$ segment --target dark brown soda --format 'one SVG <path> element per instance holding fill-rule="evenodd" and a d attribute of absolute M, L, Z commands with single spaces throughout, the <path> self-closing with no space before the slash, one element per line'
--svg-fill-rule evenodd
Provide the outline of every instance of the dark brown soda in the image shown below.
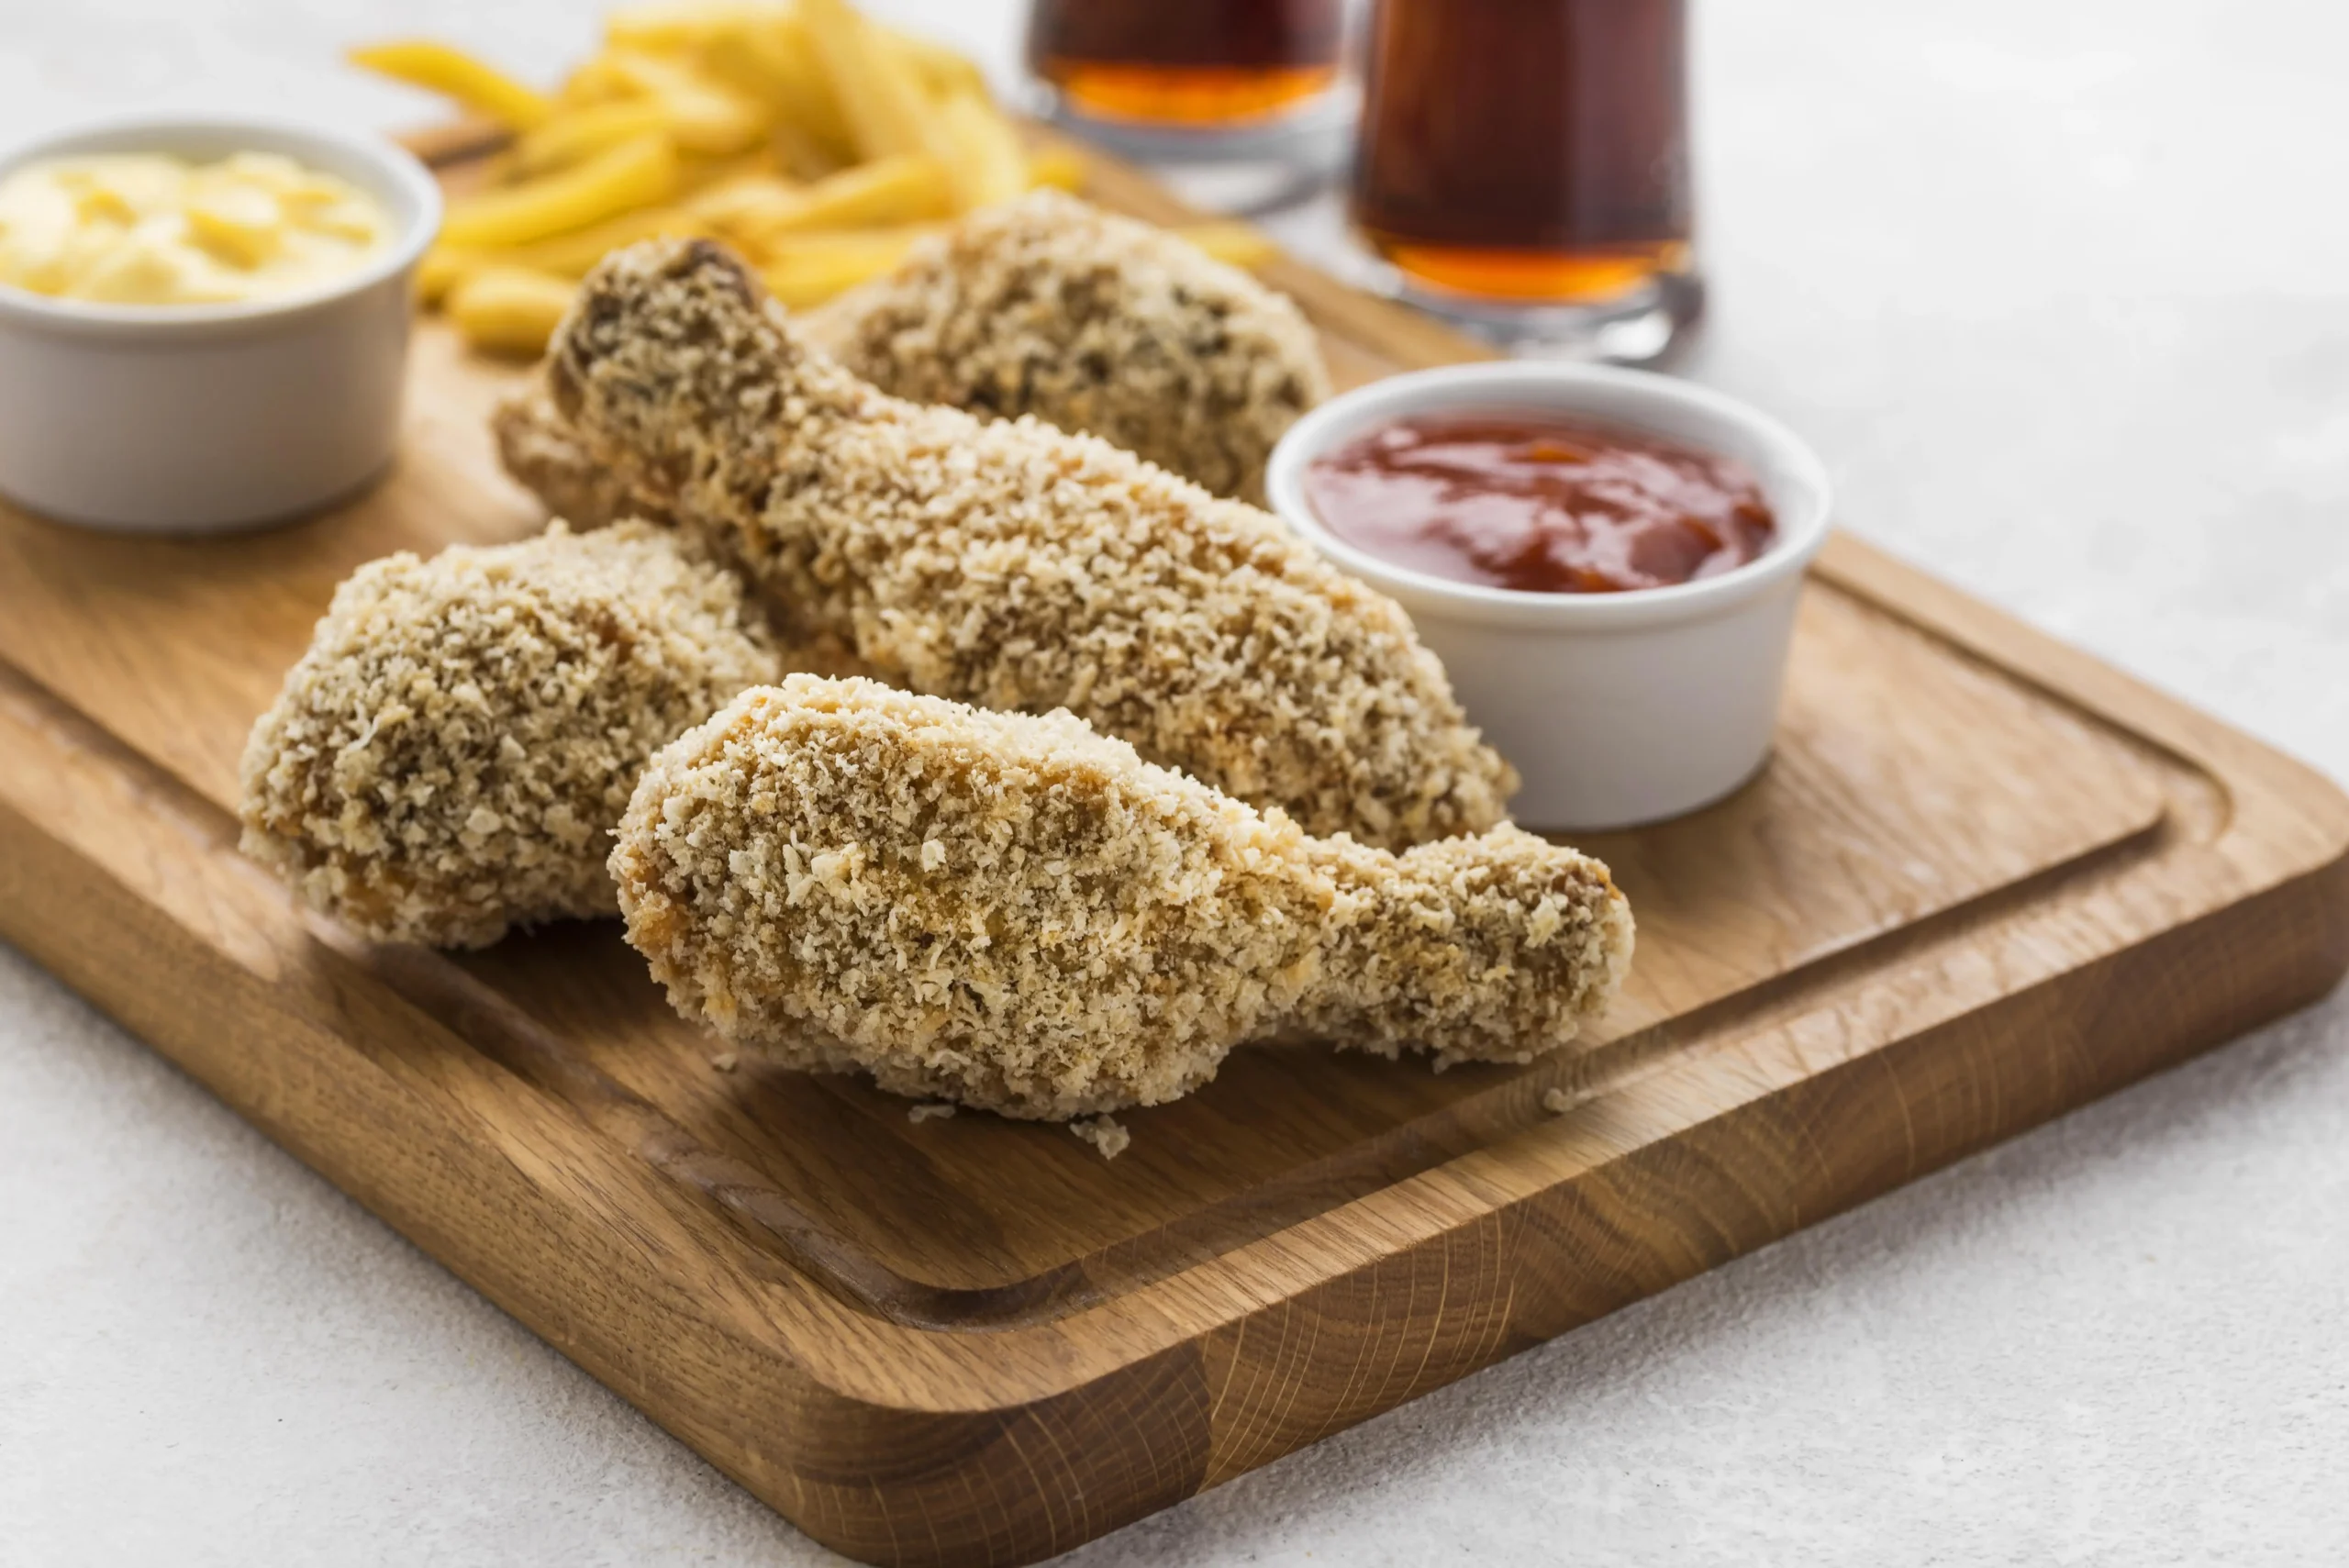
<path fill-rule="evenodd" d="M 1342 0 L 1033 0 L 1027 45 L 1030 70 L 1057 89 L 1069 107 L 1087 117 L 1163 126 L 1215 129 L 1266 119 L 1302 106 L 1329 90 L 1337 81 L 1342 36 Z"/>
<path fill-rule="evenodd" d="M 1685 0 L 1380 0 L 1372 24 L 1362 137 L 1352 189 L 1352 217 L 1368 243 L 1415 283 L 1465 295 L 1508 301 L 1595 304 L 1632 295 L 1651 280 L 1688 267 L 1692 221 L 1687 95 Z"/>

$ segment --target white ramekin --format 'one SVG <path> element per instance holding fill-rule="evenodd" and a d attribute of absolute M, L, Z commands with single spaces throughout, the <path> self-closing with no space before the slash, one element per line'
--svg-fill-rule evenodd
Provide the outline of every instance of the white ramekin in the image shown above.
<path fill-rule="evenodd" d="M 1266 482 L 1273 509 L 1329 561 L 1400 602 L 1443 665 L 1469 717 L 1525 778 L 1511 810 L 1529 828 L 1593 830 L 1630 826 L 1687 813 L 1729 795 L 1758 771 L 1768 754 L 1804 568 L 1824 542 L 1831 488 L 1822 464 L 1808 446 L 1779 424 L 1736 400 L 1666 376 L 1590 366 L 1493 361 L 1392 376 L 1337 397 L 1297 421 L 1273 451 Z M 1733 572 L 1676 586 L 1606 595 L 1541 594 L 1456 583 L 1393 564 L 1332 535 L 1308 504 L 1304 481 L 1311 461 L 1370 429 L 1409 416 L 1557 411 L 1679 440 L 1742 461 L 1756 473 L 1776 517 L 1776 535 L 1761 558 Z"/>
<path fill-rule="evenodd" d="M 362 268 L 308 293 L 239 305 L 118 306 L 56 299 L 0 284 L 0 492 L 28 509 L 63 520 L 131 532 L 208 532 L 255 526 L 300 515 L 361 489 L 388 464 L 397 439 L 415 265 L 439 228 L 441 202 L 431 174 L 412 156 L 385 141 L 268 117 L 173 115 L 117 119 L 41 139 L 0 154 L 0 175 L 36 159 L 101 152 L 161 152 L 206 161 L 246 150 L 279 153 L 351 182 L 384 205 L 393 227 L 392 243 Z"/>

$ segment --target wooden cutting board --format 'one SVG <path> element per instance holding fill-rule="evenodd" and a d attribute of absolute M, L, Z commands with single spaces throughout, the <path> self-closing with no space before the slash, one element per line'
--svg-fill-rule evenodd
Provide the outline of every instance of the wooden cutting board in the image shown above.
<path fill-rule="evenodd" d="M 2319 996 L 2349 965 L 2349 799 L 2310 771 L 1844 538 L 1811 573 L 1775 761 L 1737 797 L 1681 822 L 1590 840 L 1635 901 L 1641 950 L 1626 995 L 1586 1047 L 1529 1067 L 1450 1071 L 1294 1047 L 1241 1053 L 1190 1100 L 1126 1117 L 1133 1146 L 1112 1164 L 1063 1129 L 969 1114 L 912 1125 L 902 1103 L 854 1081 L 713 1064 L 718 1044 L 672 1016 L 612 922 L 554 929 L 467 958 L 369 947 L 304 914 L 234 851 L 235 765 L 241 741 L 342 574 L 389 550 L 521 537 L 540 520 L 495 469 L 483 415 L 512 376 L 428 326 L 417 341 L 405 457 L 380 489 L 337 514 L 265 536 L 198 544 L 109 539 L 0 511 L 0 929 L 280 1141 L 822 1542 L 876 1563 L 1024 1562 L 1067 1548 L 1898 1184 Z M 1341 384 L 1476 352 L 1445 331 L 1286 262 L 1272 272 L 1318 322 Z M 1105 165 L 1093 194 L 1150 217 L 1174 215 L 1162 193 Z"/>

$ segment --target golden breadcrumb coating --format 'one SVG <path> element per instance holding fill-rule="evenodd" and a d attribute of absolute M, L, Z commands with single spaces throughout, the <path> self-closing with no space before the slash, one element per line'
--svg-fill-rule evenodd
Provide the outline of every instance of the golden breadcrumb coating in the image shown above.
<path fill-rule="evenodd" d="M 596 460 L 556 411 L 541 382 L 502 398 L 491 416 L 492 435 L 505 473 L 538 498 L 550 517 L 562 518 L 575 529 L 593 530 L 629 517 L 661 523 L 668 522 L 668 505 L 662 498 L 630 488 L 622 477 Z"/>
<path fill-rule="evenodd" d="M 681 1013 L 799 1069 L 866 1070 L 885 1090 L 1057 1120 L 1173 1099 L 1208 1080 L 1232 1047 L 1293 1029 L 1386 1053 L 1424 1048 L 1449 1059 L 1523 1060 L 1567 1042 L 1606 1006 L 1630 961 L 1633 922 L 1603 864 L 1510 827 L 1396 855 L 1342 840 L 1322 840 L 1141 757 L 1064 711 L 1037 717 L 984 710 L 869 682 L 800 675 L 750 691 L 654 755 L 622 819 L 610 864 L 629 933 Z"/>
<path fill-rule="evenodd" d="M 1442 671 L 1396 604 L 1327 565 L 1266 513 L 1207 493 L 1104 442 L 1024 420 L 996 423 L 885 396 L 802 344 L 736 259 L 706 240 L 643 244 L 608 256 L 591 275 L 552 344 L 550 384 L 562 412 L 607 466 L 674 498 L 674 516 L 749 572 L 802 635 L 832 635 L 884 679 L 989 707 L 1040 712 L 1061 706 L 1227 794 L 1286 809 L 1310 830 L 1397 846 L 1486 828 L 1500 820 L 1516 775 L 1465 722 Z"/>
<path fill-rule="evenodd" d="M 1262 503 L 1265 464 L 1274 445 L 1299 416 L 1330 395 L 1330 383 L 1313 331 L 1291 301 L 1167 230 L 1108 213 L 1049 189 L 973 215 L 916 248 L 902 266 L 825 307 L 829 319 L 816 339 L 852 372 L 896 396 L 1006 417 L 1030 414 L 1063 429 L 1096 435 L 1219 494 Z"/>
<path fill-rule="evenodd" d="M 1289 300 L 1163 229 L 1106 214 L 1063 194 L 1047 191 L 973 215 L 918 248 L 897 270 L 794 319 L 804 339 L 891 395 L 1007 418 L 1029 414 L 1067 431 L 1097 435 L 1217 493 L 1262 504 L 1264 468 L 1273 446 L 1299 416 L 1330 395 L 1316 336 Z M 657 495 L 629 490 L 580 443 L 538 385 L 504 401 L 492 424 L 506 470 L 574 527 L 597 527 L 622 516 L 663 517 L 666 506 Z"/>
<path fill-rule="evenodd" d="M 341 585 L 276 701 L 255 723 L 242 760 L 243 851 L 289 880 L 310 904 L 375 939 L 466 948 L 492 943 L 512 925 L 612 913 L 616 898 L 605 867 L 610 833 L 649 755 L 748 685 L 775 679 L 781 668 L 761 626 L 746 615 L 741 584 L 672 531 L 634 521 L 585 536 L 558 524 L 530 541 L 495 547 L 453 547 L 427 561 L 406 551 L 363 566 Z"/>

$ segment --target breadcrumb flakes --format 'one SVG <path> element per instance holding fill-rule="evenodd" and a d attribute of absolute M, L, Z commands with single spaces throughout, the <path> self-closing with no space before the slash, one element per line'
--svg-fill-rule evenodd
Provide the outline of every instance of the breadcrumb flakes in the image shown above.
<path fill-rule="evenodd" d="M 1130 1132 L 1105 1113 L 1093 1118 L 1074 1120 L 1068 1124 L 1072 1132 L 1093 1146 L 1104 1160 L 1113 1160 L 1130 1144 Z"/>
<path fill-rule="evenodd" d="M 736 259 L 707 241 L 646 243 L 613 254 L 593 272 L 552 346 L 549 377 L 557 404 L 600 461 L 619 473 L 660 475 L 679 521 L 736 559 L 806 635 L 834 637 L 885 680 L 991 708 L 1039 712 L 1063 706 L 1164 764 L 1241 798 L 1290 810 L 1308 829 L 1396 847 L 1493 826 L 1517 778 L 1466 722 L 1442 671 L 1397 605 L 1327 565 L 1266 513 L 1207 493 L 1104 442 L 1026 420 L 982 424 L 965 413 L 886 398 L 805 345 Z"/>
<path fill-rule="evenodd" d="M 491 434 L 505 473 L 538 498 L 551 517 L 563 518 L 575 528 L 595 530 L 627 517 L 666 523 L 667 501 L 631 485 L 625 477 L 595 459 L 557 412 L 541 384 L 503 398 L 491 413 Z"/>
<path fill-rule="evenodd" d="M 867 1071 L 885 1091 L 1061 1121 L 1174 1099 L 1209 1080 L 1232 1047 L 1292 1029 L 1383 1054 L 1424 1048 L 1455 1060 L 1514 1060 L 1565 1043 L 1608 1004 L 1631 957 L 1630 909 L 1600 863 L 1508 826 L 1394 854 L 1341 838 L 1322 840 L 1141 758 L 1064 711 L 1037 717 L 983 710 L 872 683 L 797 674 L 743 695 L 652 758 L 623 818 L 610 862 L 629 934 L 681 1014 L 800 1070 Z M 930 843 L 945 846 L 944 866 L 925 864 Z"/>
<path fill-rule="evenodd" d="M 255 723 L 241 762 L 242 850 L 294 884 L 310 904 L 375 939 L 470 948 L 492 943 L 512 925 L 611 913 L 615 895 L 604 866 L 610 832 L 649 754 L 748 685 L 774 678 L 781 666 L 760 625 L 746 617 L 740 583 L 674 534 L 638 522 L 580 537 L 558 523 L 535 539 L 496 547 L 453 546 L 428 562 L 406 551 L 363 566 L 340 586 L 275 702 Z"/>
<path fill-rule="evenodd" d="M 917 247 L 900 267 L 822 308 L 808 331 L 850 370 L 896 397 L 1008 417 L 1029 413 L 1060 429 L 1093 434 L 1219 495 L 1261 503 L 1270 450 L 1296 419 L 1329 395 L 1330 383 L 1313 330 L 1291 301 L 1161 228 L 1105 213 L 1062 192 L 1038 191 L 1019 201 L 982 210 Z"/>
<path fill-rule="evenodd" d="M 1314 333 L 1291 301 L 1165 230 L 1108 215 L 1062 193 L 1038 192 L 1019 202 L 980 211 L 917 248 L 899 269 L 796 318 L 809 341 L 887 394 L 999 418 L 1028 414 L 1068 432 L 1093 434 L 1222 495 L 1260 503 L 1270 450 L 1298 416 L 1329 396 L 1330 382 Z M 503 466 L 554 514 L 590 528 L 624 517 L 665 517 L 668 503 L 596 460 L 539 386 L 501 402 L 491 423 Z"/>

